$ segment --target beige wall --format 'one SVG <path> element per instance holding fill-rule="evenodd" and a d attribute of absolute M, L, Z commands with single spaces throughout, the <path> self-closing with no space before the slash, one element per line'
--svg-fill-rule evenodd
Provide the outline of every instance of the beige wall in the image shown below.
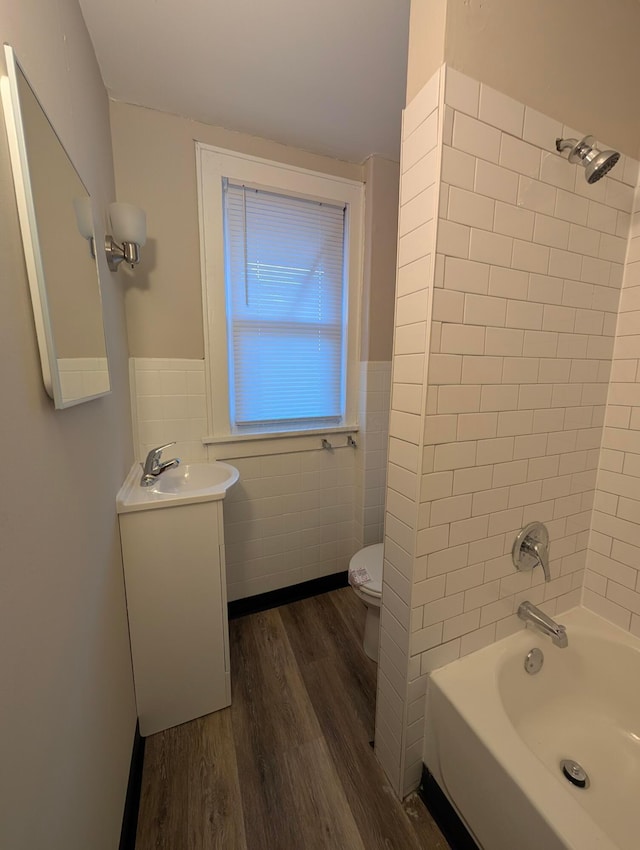
<path fill-rule="evenodd" d="M 113 499 L 132 458 L 122 293 L 101 259 L 108 346 L 114 392 L 105 398 L 56 413 L 43 387 L 19 231 L 4 126 L 0 130 L 0 383 L 2 387 L 1 440 L 5 454 L 0 512 L 0 562 L 2 573 L 0 604 L 2 768 L 0 772 L 0 846 L 14 850 L 113 850 L 117 846 L 135 723 L 135 715 L 122 572 Z M 76 0 L 43 3 L 36 0 L 0 0 L 0 41 L 11 42 L 100 209 L 114 196 L 107 99 Z"/>
<path fill-rule="evenodd" d="M 391 360 L 393 335 L 393 318 L 395 291 L 399 179 L 399 164 L 373 155 L 365 161 L 366 203 L 363 316 L 368 316 L 368 321 L 363 322 L 361 352 L 361 361 L 382 361 Z"/>
<path fill-rule="evenodd" d="M 598 0 L 536 0 L 447 0 L 445 61 L 451 66 L 572 127 L 580 128 L 635 158 L 640 150 L 640 115 L 635 108 L 640 77 L 640 53 L 636 45 L 640 28 L 640 4 L 635 0 L 612 0 L 604 5 Z M 411 23 L 425 30 L 430 24 L 423 11 L 426 0 L 413 0 Z M 409 80 L 416 74 L 410 66 L 425 59 L 410 53 Z M 427 37 L 412 33 L 411 44 Z M 421 15 L 413 14 L 414 4 L 421 10 Z"/>
<path fill-rule="evenodd" d="M 410 9 L 410 21 L 406 99 L 407 105 L 414 98 L 444 61 L 446 15 L 447 11 L 447 0 L 411 0 Z"/>
<path fill-rule="evenodd" d="M 266 140 L 192 121 L 188 119 L 120 102 L 111 102 L 111 121 L 118 198 L 143 206 L 147 210 L 149 239 L 143 251 L 143 260 L 127 284 L 126 304 L 129 345 L 132 356 L 151 357 L 202 358 L 204 354 L 202 316 L 199 229 L 194 140 L 297 166 L 357 180 L 363 177 L 362 166 L 313 154 Z M 124 280 L 124 269 L 119 276 Z"/>

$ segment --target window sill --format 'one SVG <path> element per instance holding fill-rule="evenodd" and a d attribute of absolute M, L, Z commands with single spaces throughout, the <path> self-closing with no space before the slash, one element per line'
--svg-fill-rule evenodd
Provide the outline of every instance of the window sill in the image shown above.
<path fill-rule="evenodd" d="M 336 449 L 350 447 L 346 439 L 347 435 L 357 434 L 359 430 L 357 425 L 310 430 L 281 432 L 269 432 L 261 434 L 253 434 L 214 436 L 204 436 L 201 441 L 208 449 L 212 458 L 219 460 L 234 458 L 270 455 L 319 450 L 324 450 L 321 440 L 325 439 L 331 444 L 330 449 Z M 330 439 L 335 435 L 337 440 Z"/>
<path fill-rule="evenodd" d="M 333 434 L 352 433 L 357 433 L 359 429 L 357 425 L 345 426 L 326 427 L 317 429 L 308 429 L 297 431 L 280 431 L 246 434 L 236 434 L 216 436 L 206 436 L 202 438 L 203 445 L 213 445 L 217 444 L 254 441 L 259 441 L 271 439 L 276 439 L 321 436 L 325 436 Z"/>

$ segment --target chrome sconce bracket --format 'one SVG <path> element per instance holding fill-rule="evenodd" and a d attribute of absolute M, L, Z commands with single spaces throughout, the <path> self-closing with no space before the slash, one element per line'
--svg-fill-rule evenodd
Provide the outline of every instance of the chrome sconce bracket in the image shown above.
<path fill-rule="evenodd" d="M 134 242 L 124 242 L 121 244 L 115 241 L 111 235 L 105 235 L 105 251 L 109 269 L 114 272 L 118 270 L 120 263 L 124 261 L 133 268 L 140 262 L 140 254 L 139 245 Z"/>
<path fill-rule="evenodd" d="M 109 232 L 105 237 L 105 253 L 109 269 L 114 272 L 118 270 L 120 263 L 125 262 L 133 269 L 140 261 L 140 248 L 145 244 L 147 235 L 146 214 L 143 210 L 131 204 L 122 202 L 115 202 L 109 205 Z"/>

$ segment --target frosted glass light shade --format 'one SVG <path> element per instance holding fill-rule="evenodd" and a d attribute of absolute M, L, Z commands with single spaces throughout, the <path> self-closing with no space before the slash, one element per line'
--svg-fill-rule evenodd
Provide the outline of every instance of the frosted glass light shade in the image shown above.
<path fill-rule="evenodd" d="M 91 201 L 89 197 L 74 198 L 73 202 L 78 229 L 81 235 L 86 239 L 90 239 L 94 237 L 93 219 Z"/>
<path fill-rule="evenodd" d="M 146 215 L 145 211 L 131 204 L 120 202 L 116 202 L 109 205 L 109 215 L 114 239 L 118 242 L 129 242 L 143 246 L 146 241 Z"/>

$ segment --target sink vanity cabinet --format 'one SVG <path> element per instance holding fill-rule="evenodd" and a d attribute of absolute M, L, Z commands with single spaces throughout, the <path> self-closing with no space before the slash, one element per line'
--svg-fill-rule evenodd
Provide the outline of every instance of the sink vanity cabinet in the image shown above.
<path fill-rule="evenodd" d="M 146 736 L 228 706 L 231 702 L 226 584 L 223 524 L 223 492 L 193 496 L 183 489 L 178 495 L 139 492 L 140 467 L 135 466 L 117 498 L 136 697 L 141 735 Z"/>

